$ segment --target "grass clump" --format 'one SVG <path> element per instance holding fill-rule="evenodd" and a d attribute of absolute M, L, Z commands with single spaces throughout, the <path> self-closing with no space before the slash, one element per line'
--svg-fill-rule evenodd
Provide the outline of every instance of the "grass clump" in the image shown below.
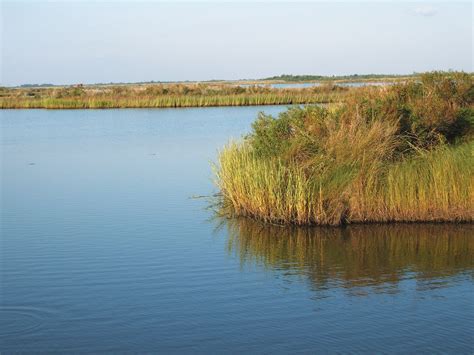
<path fill-rule="evenodd" d="M 224 209 L 229 214 L 252 217 L 275 223 L 334 225 L 356 222 L 421 221 L 472 221 L 474 217 L 474 189 L 472 185 L 474 174 L 473 110 L 474 92 L 471 76 L 463 73 L 435 73 L 423 74 L 420 80 L 377 89 L 373 88 L 351 92 L 342 104 L 331 107 L 293 108 L 275 118 L 261 113 L 253 125 L 252 131 L 243 141 L 227 145 L 220 154 L 217 169 L 217 183 L 221 190 Z"/>

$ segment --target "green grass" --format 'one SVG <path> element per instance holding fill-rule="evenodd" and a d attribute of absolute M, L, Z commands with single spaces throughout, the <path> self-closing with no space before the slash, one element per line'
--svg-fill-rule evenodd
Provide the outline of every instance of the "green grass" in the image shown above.
<path fill-rule="evenodd" d="M 229 215 L 247 216 L 273 223 L 307 225 L 335 225 L 362 222 L 474 221 L 474 142 L 472 138 L 473 104 L 473 87 L 469 75 L 435 73 L 424 75 L 422 83 L 413 82 L 377 91 L 360 91 L 340 106 L 331 108 L 312 107 L 291 109 L 275 118 L 261 114 L 253 126 L 253 131 L 241 142 L 230 143 L 220 152 L 216 170 L 216 182 L 222 193 L 222 212 Z"/>

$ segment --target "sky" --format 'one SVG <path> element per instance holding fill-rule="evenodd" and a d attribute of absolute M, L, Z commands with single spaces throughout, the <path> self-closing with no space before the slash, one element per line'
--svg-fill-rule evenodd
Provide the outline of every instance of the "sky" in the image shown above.
<path fill-rule="evenodd" d="M 0 85 L 10 86 L 28 83 L 77 84 L 120 82 L 232 79 L 259 78 L 282 74 L 305 74 L 330 75 L 378 73 L 399 74 L 436 70 L 460 70 L 473 72 L 473 11 L 471 2 L 429 2 L 347 1 L 342 3 L 318 1 L 293 2 L 275 1 L 208 2 L 110 1 L 21 1 L 1 0 Z"/>

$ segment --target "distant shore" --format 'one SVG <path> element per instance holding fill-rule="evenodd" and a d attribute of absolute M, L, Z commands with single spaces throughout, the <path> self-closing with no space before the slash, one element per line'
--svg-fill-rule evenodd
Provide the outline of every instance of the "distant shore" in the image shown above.
<path fill-rule="evenodd" d="M 275 105 L 309 104 L 341 102 L 350 91 L 361 89 L 329 81 L 315 83 L 308 87 L 294 87 L 294 85 L 303 85 L 308 84 L 301 82 L 272 81 L 209 83 L 145 84 L 113 85 L 81 85 L 57 87 L 36 87 L 0 88 L 0 109 L 86 109 L 151 108 L 197 107 Z M 291 87 L 273 87 L 273 85 L 283 85 Z M 354 81 L 350 83 L 360 83 Z"/>

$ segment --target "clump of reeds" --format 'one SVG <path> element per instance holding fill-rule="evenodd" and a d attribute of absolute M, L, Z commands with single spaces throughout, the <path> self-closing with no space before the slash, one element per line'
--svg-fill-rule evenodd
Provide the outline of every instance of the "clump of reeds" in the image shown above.
<path fill-rule="evenodd" d="M 261 114 L 253 125 L 253 129 L 243 142 L 228 144 L 220 154 L 217 169 L 217 183 L 222 193 L 224 208 L 231 214 L 252 217 L 275 223 L 334 225 L 356 222 L 417 221 L 474 221 L 474 144 L 472 137 L 474 90 L 470 76 L 462 73 L 430 73 L 423 75 L 420 82 L 411 82 L 387 88 L 361 90 L 346 99 L 345 104 L 330 108 L 319 107 L 293 108 L 276 118 Z"/>

